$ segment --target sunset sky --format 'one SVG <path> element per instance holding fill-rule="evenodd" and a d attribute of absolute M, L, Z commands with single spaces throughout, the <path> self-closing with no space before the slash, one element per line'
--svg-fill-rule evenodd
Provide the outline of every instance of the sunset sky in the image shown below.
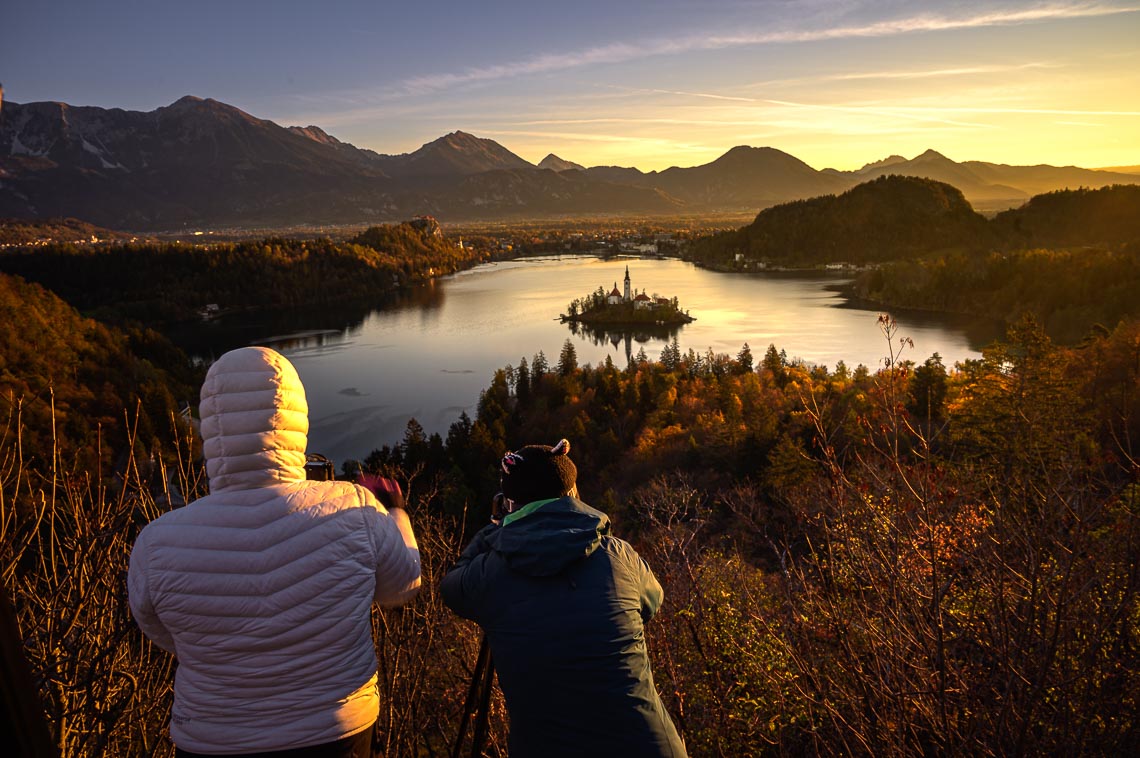
<path fill-rule="evenodd" d="M 405 153 L 456 128 L 493 139 L 534 163 L 550 152 L 585 165 L 632 165 L 645 170 L 708 163 L 735 145 L 770 146 L 789 152 L 817 168 L 852 169 L 895 153 L 911 157 L 930 147 L 956 160 L 1100 167 L 1140 164 L 1140 0 L 1106 0 L 1102 2 L 837 0 L 793 2 L 733 0 L 578 0 L 562 3 L 522 0 L 388 2 L 263 0 L 182 1 L 152 0 L 6 0 L 0 15 L 0 78 L 8 101 L 46 100 L 148 111 L 188 94 L 214 98 L 284 125 L 317 125 L 344 141 L 386 153 Z"/>

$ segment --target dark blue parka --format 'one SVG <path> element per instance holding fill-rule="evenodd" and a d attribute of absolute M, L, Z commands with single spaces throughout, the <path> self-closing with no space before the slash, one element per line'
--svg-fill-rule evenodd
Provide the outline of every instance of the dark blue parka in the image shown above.
<path fill-rule="evenodd" d="M 510 755 L 514 758 L 570 756 L 674 757 L 687 755 L 682 742 L 655 689 L 648 658 L 642 625 L 654 615 L 662 601 L 662 589 L 648 566 L 628 543 L 609 535 L 609 517 L 574 498 L 566 497 L 537 504 L 479 532 L 441 584 L 444 602 L 459 615 L 476 621 L 485 631 L 510 715 Z"/>

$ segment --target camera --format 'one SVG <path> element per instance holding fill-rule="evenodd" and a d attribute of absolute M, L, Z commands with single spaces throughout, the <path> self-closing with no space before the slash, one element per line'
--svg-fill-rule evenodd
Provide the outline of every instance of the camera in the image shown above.
<path fill-rule="evenodd" d="M 492 513 L 491 518 L 494 523 L 500 523 L 504 517 L 514 510 L 514 502 L 506 497 L 502 492 L 498 492 L 493 496 L 492 503 Z"/>
<path fill-rule="evenodd" d="M 307 480 L 322 481 L 330 481 L 335 479 L 334 466 L 331 460 L 320 454 L 312 453 L 306 455 L 306 461 L 304 467 Z"/>

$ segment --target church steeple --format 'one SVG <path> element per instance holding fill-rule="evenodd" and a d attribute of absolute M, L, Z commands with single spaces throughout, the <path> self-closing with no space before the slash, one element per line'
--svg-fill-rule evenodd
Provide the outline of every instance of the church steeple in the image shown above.
<path fill-rule="evenodd" d="M 624 300 L 627 302 L 631 301 L 631 281 L 628 266 L 628 264 L 625 271 L 624 286 Z"/>

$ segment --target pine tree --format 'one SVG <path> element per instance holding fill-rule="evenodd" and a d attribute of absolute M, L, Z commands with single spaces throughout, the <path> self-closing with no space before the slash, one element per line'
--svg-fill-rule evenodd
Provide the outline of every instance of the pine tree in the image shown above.
<path fill-rule="evenodd" d="M 661 363 L 664 368 L 669 371 L 675 371 L 680 365 L 681 356 L 678 342 L 676 337 L 674 336 L 673 340 L 663 349 L 661 357 Z"/>
<path fill-rule="evenodd" d="M 559 376 L 565 377 L 570 375 L 577 371 L 578 365 L 576 350 L 571 339 L 567 337 L 561 350 L 558 364 L 556 369 Z"/>
<path fill-rule="evenodd" d="M 549 369 L 548 361 L 543 351 L 541 349 L 533 358 L 531 364 L 531 371 L 532 381 L 536 381 L 542 377 Z"/>
<path fill-rule="evenodd" d="M 520 360 L 520 362 L 515 372 L 515 395 L 522 404 L 530 395 L 530 371 L 525 357 Z"/>
<path fill-rule="evenodd" d="M 740 373 L 751 373 L 753 369 L 753 356 L 747 342 L 745 342 L 736 359 L 737 367 Z"/>
<path fill-rule="evenodd" d="M 410 468 L 421 463 L 426 463 L 429 449 L 428 437 L 422 425 L 413 416 L 407 423 L 404 437 L 400 445 L 403 455 L 404 464 Z"/>
<path fill-rule="evenodd" d="M 942 418 L 947 390 L 947 373 L 940 355 L 936 352 L 921 365 L 914 369 L 909 386 L 909 398 L 906 409 L 919 421 L 937 421 Z"/>

